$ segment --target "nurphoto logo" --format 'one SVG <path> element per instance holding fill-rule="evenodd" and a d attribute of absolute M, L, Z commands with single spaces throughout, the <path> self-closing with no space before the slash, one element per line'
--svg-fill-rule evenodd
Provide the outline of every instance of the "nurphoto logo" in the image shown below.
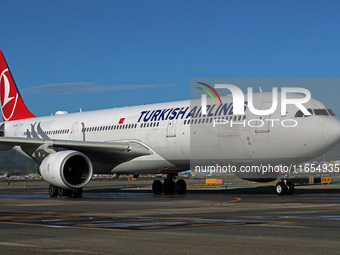
<path fill-rule="evenodd" d="M 279 96 L 277 87 L 272 87 L 272 98 L 271 107 L 268 109 L 257 109 L 254 107 L 253 90 L 252 86 L 247 88 L 247 100 L 245 100 L 245 96 L 240 88 L 231 84 L 215 84 L 214 87 L 204 83 L 198 82 L 200 84 L 210 89 L 217 97 L 221 105 L 223 105 L 220 95 L 217 93 L 216 89 L 228 89 L 232 95 L 233 115 L 245 115 L 246 104 L 252 114 L 259 116 L 268 116 L 275 112 L 279 104 L 280 99 L 281 115 L 285 117 L 286 113 L 287 105 L 295 105 L 298 109 L 302 111 L 305 116 L 312 115 L 303 104 L 308 102 L 311 98 L 311 92 L 305 88 L 295 87 L 281 87 L 281 96 Z M 248 126 L 253 127 L 262 127 L 266 122 L 270 122 L 273 128 L 275 122 L 280 121 L 283 127 L 293 127 L 297 126 L 297 121 L 293 119 L 286 119 L 282 120 L 276 119 L 250 119 L 248 122 Z M 205 94 L 201 94 L 201 107 L 202 115 L 207 115 L 207 95 Z M 287 93 L 294 93 L 303 94 L 305 97 L 297 98 L 287 98 Z M 208 89 L 197 87 L 207 93 L 213 100 L 216 106 L 217 103 L 212 93 Z M 220 124 L 226 124 L 230 121 L 221 119 L 215 119 L 213 125 Z M 238 125 L 242 124 L 246 126 L 245 120 L 240 123 L 234 123 L 234 125 L 238 124 Z M 231 118 L 230 124 L 233 125 L 233 121 Z M 294 124 L 286 124 L 290 122 Z"/>

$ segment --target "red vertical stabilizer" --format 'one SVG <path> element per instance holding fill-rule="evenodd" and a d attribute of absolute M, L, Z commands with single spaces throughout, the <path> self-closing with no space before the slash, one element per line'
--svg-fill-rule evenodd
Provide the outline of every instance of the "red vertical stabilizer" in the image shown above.
<path fill-rule="evenodd" d="M 6 61 L 1 50 L 0 52 L 0 99 L 2 116 L 4 121 L 9 121 L 22 119 L 35 117 L 27 108 L 24 103 L 9 69 Z"/>

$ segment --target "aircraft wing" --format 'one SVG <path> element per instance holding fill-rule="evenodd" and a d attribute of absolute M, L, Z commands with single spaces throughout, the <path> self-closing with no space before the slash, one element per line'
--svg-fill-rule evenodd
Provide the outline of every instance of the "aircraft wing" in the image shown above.
<path fill-rule="evenodd" d="M 89 157 L 92 161 L 103 163 L 115 163 L 115 164 L 124 162 L 140 156 L 149 155 L 153 153 L 148 148 L 141 144 L 133 141 L 123 142 L 116 142 L 112 141 L 108 142 L 75 141 L 67 140 L 37 139 L 23 138 L 0 137 L 0 150 L 7 150 L 16 146 L 20 146 L 22 150 L 27 153 L 35 159 L 42 158 L 41 160 L 50 153 L 56 151 L 66 149 L 78 151 L 83 153 Z M 39 152 L 41 155 L 37 155 Z M 39 162 L 40 160 L 35 160 Z"/>

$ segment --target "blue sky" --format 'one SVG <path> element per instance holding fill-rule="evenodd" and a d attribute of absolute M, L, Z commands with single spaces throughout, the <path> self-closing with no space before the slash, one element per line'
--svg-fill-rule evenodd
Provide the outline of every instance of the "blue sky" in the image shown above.
<path fill-rule="evenodd" d="M 36 1 L 6 1 L 1 4 L 0 15 L 1 32 L 0 41 L 0 49 L 3 51 L 26 104 L 33 113 L 38 116 L 48 115 L 58 110 L 67 110 L 72 112 L 98 109 L 157 102 L 190 99 L 190 78 L 253 78 L 339 77 L 340 41 L 339 29 L 340 21 L 340 3 L 336 1 L 255 1 L 251 0 L 235 1 L 192 1 L 188 0 L 176 1 L 150 1 L 146 0 L 108 1 L 99 0 L 93 1 Z M 308 87 L 313 97 L 327 102 L 339 116 L 340 113 L 339 92 L 340 86 L 314 85 Z M 271 86 L 261 88 L 270 91 Z"/>

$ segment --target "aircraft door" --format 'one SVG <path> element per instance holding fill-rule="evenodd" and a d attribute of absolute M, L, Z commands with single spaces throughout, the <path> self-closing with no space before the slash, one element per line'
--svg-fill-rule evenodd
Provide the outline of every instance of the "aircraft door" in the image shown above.
<path fill-rule="evenodd" d="M 255 131 L 257 133 L 265 133 L 270 132 L 270 128 L 271 122 L 265 119 L 270 119 L 271 115 L 271 114 L 269 115 L 259 115 L 257 118 L 258 122 L 257 120 Z M 261 110 L 265 110 L 270 108 L 272 105 L 272 103 L 270 102 L 266 102 L 262 104 L 261 109 Z"/>
<path fill-rule="evenodd" d="M 176 137 L 176 124 L 175 120 L 169 120 L 167 125 L 166 136 L 166 137 L 170 138 L 171 137 Z"/>
<path fill-rule="evenodd" d="M 75 122 L 72 126 L 70 132 L 70 140 L 75 140 L 76 134 L 75 136 L 77 126 L 78 124 L 78 122 Z"/>
<path fill-rule="evenodd" d="M 19 136 L 22 125 L 23 126 L 22 122 L 21 124 L 18 124 L 15 130 L 15 135 L 16 137 Z"/>

